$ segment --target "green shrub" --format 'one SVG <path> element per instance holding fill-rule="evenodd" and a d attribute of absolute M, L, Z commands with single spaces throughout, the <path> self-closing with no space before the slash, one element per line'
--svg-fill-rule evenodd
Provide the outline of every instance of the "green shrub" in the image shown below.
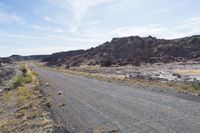
<path fill-rule="evenodd" d="M 20 70 L 21 70 L 23 75 L 25 76 L 27 73 L 27 69 L 25 65 L 21 65 L 23 66 L 20 66 Z"/>
<path fill-rule="evenodd" d="M 16 88 L 23 85 L 24 84 L 33 82 L 32 81 L 32 77 L 29 75 L 25 75 L 27 76 L 18 76 L 16 82 L 14 84 L 14 88 Z"/>
<path fill-rule="evenodd" d="M 196 91 L 200 91 L 200 82 L 195 81 L 193 82 L 192 82 L 190 86 L 193 88 L 191 89 L 194 89 Z"/>

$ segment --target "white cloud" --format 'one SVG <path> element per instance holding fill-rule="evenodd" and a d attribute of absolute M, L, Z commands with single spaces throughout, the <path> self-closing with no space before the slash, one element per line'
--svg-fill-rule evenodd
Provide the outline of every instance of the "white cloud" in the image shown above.
<path fill-rule="evenodd" d="M 5 11 L 0 9 L 0 23 L 19 23 L 23 24 L 24 23 L 24 19 L 20 16 L 16 15 L 12 13 L 9 13 Z"/>
<path fill-rule="evenodd" d="M 70 1 L 68 0 L 68 2 L 70 6 L 71 7 L 76 19 L 78 20 L 81 19 L 82 15 L 87 12 L 90 8 L 95 6 L 103 2 L 107 2 L 112 0 L 91 0 L 93 1 L 89 0 L 83 0 L 85 1 L 81 0 L 75 0 L 71 1 L 71 0 Z"/>
<path fill-rule="evenodd" d="M 40 31 L 54 32 L 59 33 L 63 33 L 64 32 L 61 28 L 55 27 L 46 26 L 34 25 L 28 25 L 29 27 L 35 30 Z"/>
<path fill-rule="evenodd" d="M 166 8 L 158 9 L 152 12 L 149 13 L 151 14 L 160 14 L 172 11 L 177 9 L 178 8 L 182 7 L 187 4 L 184 2 L 180 2 L 176 4 L 173 3 L 173 5 L 169 6 Z"/>
<path fill-rule="evenodd" d="M 0 9 L 8 8 L 6 5 L 0 2 Z"/>
<path fill-rule="evenodd" d="M 125 36 L 136 35 L 147 36 L 145 35 L 159 34 L 165 29 L 159 25 L 149 25 L 149 26 L 133 27 L 126 27 L 118 28 L 110 32 L 111 35 L 118 36 Z"/>
<path fill-rule="evenodd" d="M 63 33 L 64 31 L 60 28 L 54 28 L 53 31 L 59 33 Z"/>
<path fill-rule="evenodd" d="M 95 6 L 103 2 L 111 2 L 115 0 L 64 0 L 60 1 L 54 0 L 48 0 L 55 5 L 56 5 L 67 10 L 71 10 L 71 11 L 74 15 L 77 20 L 81 19 L 82 15 L 87 12 L 90 8 Z"/>
<path fill-rule="evenodd" d="M 0 23 L 20 23 L 21 24 L 25 23 L 23 17 L 20 16 L 16 14 L 16 11 L 15 13 L 11 12 L 10 12 L 7 10 L 11 7 L 9 7 L 3 3 L 0 2 Z"/>
<path fill-rule="evenodd" d="M 200 17 L 192 17 L 179 24 L 179 26 L 173 26 L 169 27 L 161 25 L 153 25 L 134 27 L 123 27 L 115 29 L 109 33 L 109 36 L 115 37 L 118 36 L 118 37 L 125 36 L 138 35 L 142 36 L 146 36 L 150 35 L 155 36 L 160 38 L 164 38 L 168 39 L 177 38 L 194 35 L 196 34 L 200 34 Z"/>
<path fill-rule="evenodd" d="M 91 8 L 98 5 L 99 4 L 103 2 L 110 1 L 112 0 L 87 0 L 82 1 L 84 0 L 76 0 L 70 1 L 72 0 L 67 0 L 67 1 L 72 12 L 75 18 L 75 23 L 70 30 L 71 31 L 74 33 L 76 33 L 78 31 L 79 27 L 80 25 L 81 27 L 82 20 L 84 17 L 84 16 L 90 9 Z"/>
<path fill-rule="evenodd" d="M 69 36 L 64 35 L 50 34 L 38 34 L 40 33 L 34 34 L 22 34 L 14 33 L 4 32 L 0 32 L 0 42 L 3 39 L 10 41 L 14 40 L 12 39 L 27 40 L 46 40 L 51 42 L 52 41 L 65 41 L 65 43 L 70 42 L 78 42 L 89 43 L 93 44 L 91 43 L 102 41 L 101 39 L 97 38 L 89 38 L 82 36 L 73 36 L 67 35 Z"/>
<path fill-rule="evenodd" d="M 199 29 L 200 25 L 200 17 L 194 17 L 190 18 L 183 23 L 183 25 L 177 27 L 180 28 L 189 28 L 192 29 L 190 28 L 195 29 L 199 30 L 200 28 Z"/>
<path fill-rule="evenodd" d="M 108 4 L 113 2 L 114 1 L 118 1 L 116 0 L 64 0 L 60 1 L 56 0 L 47 0 L 50 2 L 54 5 L 55 5 L 69 12 L 71 12 L 74 18 L 72 19 L 76 20 L 69 26 L 67 27 L 69 27 L 69 31 L 73 33 L 77 33 L 79 29 L 79 28 L 82 24 L 82 22 L 85 16 L 89 11 L 92 8 L 99 5 L 100 4 L 104 3 L 105 1 Z"/>
<path fill-rule="evenodd" d="M 67 46 L 65 47 L 61 46 L 53 47 L 45 47 L 47 46 L 44 47 L 34 48 L 34 52 L 32 48 L 23 48 L 19 50 L 21 51 L 16 50 L 14 51 L 13 49 L 12 54 L 16 53 L 15 54 L 18 53 L 16 54 L 23 55 L 35 55 L 36 53 L 38 54 L 42 54 L 46 55 L 44 54 L 49 54 L 61 51 L 65 51 L 70 50 Z"/>
<path fill-rule="evenodd" d="M 34 51 L 33 48 L 29 47 L 25 47 L 18 49 L 14 48 L 6 49 L 5 50 L 1 52 L 1 57 L 8 57 L 8 56 L 16 54 L 21 55 L 34 55 L 39 54 L 37 55 L 41 54 L 45 55 L 46 54 L 50 54 L 61 51 L 66 51 L 70 50 L 70 48 L 66 46 L 65 47 L 63 46 L 51 47 L 53 46 L 44 46 L 40 47 L 34 48 Z M 5 51 L 7 52 L 4 52 Z"/>
<path fill-rule="evenodd" d="M 49 16 L 45 16 L 44 19 L 46 21 L 51 21 L 51 18 Z"/>

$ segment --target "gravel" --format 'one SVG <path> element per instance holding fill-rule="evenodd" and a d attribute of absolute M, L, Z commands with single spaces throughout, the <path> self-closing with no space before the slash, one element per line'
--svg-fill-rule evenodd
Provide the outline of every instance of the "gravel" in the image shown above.
<path fill-rule="evenodd" d="M 195 96 L 173 92 L 175 94 L 168 93 L 164 91 L 157 92 L 150 89 L 139 86 L 133 86 L 129 87 L 115 83 L 110 83 L 93 79 L 89 79 L 85 77 L 70 75 L 39 67 L 33 65 L 33 69 L 38 73 L 44 83 L 48 82 L 50 86 L 43 89 L 45 93 L 50 94 L 52 101 L 51 105 L 54 112 L 59 116 L 66 127 L 71 132 L 79 132 L 84 130 L 90 132 L 94 131 L 94 129 L 100 129 L 100 131 L 105 131 L 105 133 L 115 130 L 118 132 L 123 133 L 139 132 L 143 133 L 150 132 L 174 133 L 178 132 L 185 133 L 200 133 L 200 98 Z M 62 95 L 58 96 L 57 92 L 62 90 Z M 65 104 L 65 106 L 60 107 L 60 103 Z"/>

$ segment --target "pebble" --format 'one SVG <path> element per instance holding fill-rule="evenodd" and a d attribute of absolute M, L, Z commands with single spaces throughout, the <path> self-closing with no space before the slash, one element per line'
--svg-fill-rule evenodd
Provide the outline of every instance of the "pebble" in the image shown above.
<path fill-rule="evenodd" d="M 65 106 L 65 104 L 64 103 L 60 103 L 59 106 Z"/>
<path fill-rule="evenodd" d="M 61 95 L 62 93 L 62 91 L 58 91 L 57 94 L 57 95 Z"/>
<path fill-rule="evenodd" d="M 45 85 L 45 87 L 49 86 L 49 85 L 48 81 Z"/>
<path fill-rule="evenodd" d="M 193 95 L 198 96 L 200 96 L 200 94 L 196 93 Z"/>

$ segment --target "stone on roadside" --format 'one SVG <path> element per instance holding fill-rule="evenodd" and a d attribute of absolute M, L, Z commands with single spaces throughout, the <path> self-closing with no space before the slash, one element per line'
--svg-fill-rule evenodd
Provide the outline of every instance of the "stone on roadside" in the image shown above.
<path fill-rule="evenodd" d="M 196 96 L 200 96 L 200 94 L 198 93 L 193 94 Z"/>
<path fill-rule="evenodd" d="M 60 108 L 61 106 L 65 106 L 65 104 L 63 103 L 59 103 Z"/>
<path fill-rule="evenodd" d="M 45 85 L 45 87 L 49 86 L 49 85 L 48 81 Z"/>
<path fill-rule="evenodd" d="M 57 94 L 57 95 L 61 95 L 62 93 L 62 91 L 58 91 Z"/>

